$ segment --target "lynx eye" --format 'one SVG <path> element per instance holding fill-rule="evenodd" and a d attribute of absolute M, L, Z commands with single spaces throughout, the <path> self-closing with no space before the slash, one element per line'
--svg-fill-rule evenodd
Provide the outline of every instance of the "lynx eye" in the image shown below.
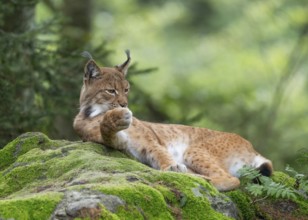
<path fill-rule="evenodd" d="M 124 90 L 125 92 L 126 95 L 129 91 L 129 89 L 126 89 Z"/>
<path fill-rule="evenodd" d="M 114 89 L 108 89 L 105 91 L 109 94 L 113 95 L 117 94 L 117 91 Z"/>

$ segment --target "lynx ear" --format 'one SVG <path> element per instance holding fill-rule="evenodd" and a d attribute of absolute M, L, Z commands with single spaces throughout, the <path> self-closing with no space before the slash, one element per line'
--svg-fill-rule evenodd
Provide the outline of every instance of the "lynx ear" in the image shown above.
<path fill-rule="evenodd" d="M 84 71 L 85 75 L 84 76 L 86 79 L 95 78 L 101 74 L 100 68 L 98 66 L 93 59 L 91 54 L 89 52 L 85 51 L 81 53 L 82 56 L 88 58 L 89 60 L 85 66 Z"/>
<path fill-rule="evenodd" d="M 117 65 L 116 68 L 125 75 L 127 74 L 127 70 L 128 70 L 131 59 L 130 55 L 130 51 L 128 50 L 125 51 L 125 52 L 127 56 L 127 60 L 122 64 L 121 65 Z"/>
<path fill-rule="evenodd" d="M 101 73 L 100 69 L 97 64 L 96 64 L 94 60 L 90 60 L 85 66 L 84 71 L 85 75 L 84 76 L 89 79 L 93 78 L 97 78 Z"/>

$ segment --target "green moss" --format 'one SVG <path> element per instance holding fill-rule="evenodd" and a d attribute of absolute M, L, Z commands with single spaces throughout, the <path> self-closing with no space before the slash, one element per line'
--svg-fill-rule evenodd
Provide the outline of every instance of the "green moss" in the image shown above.
<path fill-rule="evenodd" d="M 273 173 L 272 177 L 271 177 L 274 182 L 281 183 L 289 187 L 294 187 L 294 186 L 296 182 L 296 180 L 288 175 L 289 174 L 286 174 L 282 172 L 277 171 Z"/>
<path fill-rule="evenodd" d="M 157 190 L 164 189 L 160 192 L 164 197 L 166 201 L 171 201 L 171 205 L 176 208 L 181 208 L 181 215 L 183 219 L 230 219 L 222 214 L 213 210 L 206 196 L 200 197 L 195 196 L 192 190 L 193 188 L 201 186 L 206 192 L 205 194 L 214 196 L 218 194 L 218 191 L 209 183 L 203 179 L 189 174 L 185 175 L 180 173 L 170 172 L 164 172 L 156 171 L 155 175 L 147 174 L 147 179 L 154 183 L 159 184 L 168 188 L 170 192 L 166 193 L 166 188 L 158 187 Z M 170 196 L 172 192 L 174 196 Z M 176 199 L 176 203 L 174 202 Z"/>
<path fill-rule="evenodd" d="M 206 189 L 207 189 L 209 194 L 214 195 L 218 194 L 218 192 L 216 188 L 212 186 L 209 182 L 199 177 L 197 177 L 191 174 L 187 174 L 172 172 L 155 171 L 155 176 L 150 173 L 144 175 L 149 181 L 154 182 L 159 182 L 164 184 L 165 185 L 174 187 L 179 188 L 185 188 L 185 186 L 187 190 L 191 191 L 191 187 L 195 187 L 199 185 L 200 185 Z"/>
<path fill-rule="evenodd" d="M 51 215 L 57 204 L 58 204 L 62 197 L 61 193 L 48 193 L 50 194 L 36 195 L 24 198 L 20 198 L 4 200 L 0 200 L 0 218 L 8 219 L 29 220 L 37 220 L 48 219 Z"/>
<path fill-rule="evenodd" d="M 120 173 L 136 171 L 143 171 L 150 170 L 150 168 L 146 166 L 145 165 L 126 158 L 114 158 L 106 156 L 100 155 L 96 155 L 88 153 L 78 156 L 80 157 L 84 160 L 90 159 L 91 157 L 91 163 L 87 163 L 85 167 L 87 168 L 91 167 L 93 169 L 107 172 L 112 173 Z"/>
<path fill-rule="evenodd" d="M 10 171 L 2 173 L 0 188 L 0 197 L 3 197 L 11 193 L 19 190 L 25 187 L 29 184 L 37 180 L 42 179 L 43 179 L 45 174 L 46 170 L 40 163 L 31 163 L 33 164 L 25 165 L 21 164 L 20 166 L 16 165 L 12 167 Z"/>
<path fill-rule="evenodd" d="M 111 177 L 106 176 L 106 174 L 110 174 L 131 172 L 136 170 L 143 171 L 150 170 L 150 168 L 142 164 L 126 158 L 124 154 L 119 153 L 116 158 L 110 157 L 103 155 L 106 152 L 111 152 L 101 145 L 92 143 L 74 143 L 66 141 L 49 141 L 47 138 L 43 139 L 44 135 L 33 133 L 34 137 L 29 134 L 21 136 L 24 138 L 18 138 L 5 148 L 5 152 L 9 152 L 17 141 L 24 140 L 22 145 L 25 152 L 19 154 L 11 165 L 7 167 L 0 172 L 0 197 L 4 197 L 20 190 L 26 188 L 30 185 L 34 187 L 45 184 L 50 185 L 56 184 L 60 185 L 64 182 L 70 181 L 84 173 L 94 172 L 105 173 L 104 177 L 106 181 L 120 180 L 118 176 L 114 175 Z M 45 143 L 44 149 L 39 148 L 38 143 Z M 89 178 L 85 179 L 80 181 L 88 182 Z M 125 176 L 122 176 L 123 182 L 125 182 Z M 6 153 L 0 155 L 6 155 L 6 154 Z"/>
<path fill-rule="evenodd" d="M 230 197 L 232 201 L 236 204 L 237 207 L 240 211 L 242 219 L 247 220 L 252 220 L 256 218 L 255 215 L 255 209 L 253 205 L 251 200 L 246 194 L 239 190 L 234 190 L 236 191 L 232 191 L 225 194 Z"/>
<path fill-rule="evenodd" d="M 293 202 L 297 202 L 296 203 L 299 207 L 299 209 L 295 211 L 294 215 L 298 217 L 301 216 L 308 216 L 308 205 L 307 200 L 301 198 Z"/>
<path fill-rule="evenodd" d="M 73 170 L 77 170 L 84 166 L 84 162 L 82 158 L 78 155 L 84 152 L 77 151 L 73 151 L 62 157 L 57 157 L 46 161 L 45 166 L 48 168 L 47 177 L 53 179 L 58 178 L 62 176 L 67 174 L 68 172 Z M 67 179 L 71 177 L 71 176 L 67 178 Z"/>
<path fill-rule="evenodd" d="M 63 154 L 60 149 L 54 150 L 43 150 L 39 148 L 36 148 L 32 149 L 23 155 L 19 157 L 16 161 L 16 162 L 21 163 L 28 163 L 39 162 L 43 163 L 53 158 L 59 157 L 63 157 Z"/>
<path fill-rule="evenodd" d="M 19 156 L 24 154 L 33 148 L 35 148 L 39 146 L 43 147 L 47 145 L 51 142 L 46 135 L 45 135 L 41 133 L 25 133 L 14 140 L 8 144 L 2 149 L 0 151 L 0 171 L 2 170 L 16 161 Z"/>
<path fill-rule="evenodd" d="M 62 143 L 60 143 L 64 141 L 55 141 L 55 143 L 57 143 L 59 145 L 63 144 L 62 149 L 62 151 L 70 151 L 76 149 L 87 151 L 89 151 L 87 150 L 95 152 L 98 154 L 112 157 L 121 158 L 127 158 L 127 156 L 123 153 L 117 150 L 110 148 L 108 148 L 100 144 L 95 143 L 91 142 L 69 142 L 65 144 Z"/>
<path fill-rule="evenodd" d="M 150 185 L 157 190 L 162 194 L 164 198 L 167 203 L 167 204 L 172 205 L 176 204 L 178 201 L 178 199 L 176 197 L 175 192 L 172 192 L 169 188 L 158 183 L 154 183 L 153 185 Z"/>
<path fill-rule="evenodd" d="M 131 183 L 133 184 L 119 185 L 112 185 L 102 186 L 99 190 L 106 194 L 115 195 L 119 197 L 126 202 L 127 206 L 124 208 L 120 208 L 117 214 L 121 219 L 125 217 L 127 219 L 136 219 L 145 217 L 147 219 L 172 219 L 172 216 L 169 211 L 166 203 L 161 193 L 155 189 L 151 187 L 144 184 L 138 183 Z"/>
<path fill-rule="evenodd" d="M 100 206 L 101 208 L 101 214 L 100 219 L 116 220 L 120 220 L 120 218 L 116 215 L 107 210 L 104 206 Z"/>

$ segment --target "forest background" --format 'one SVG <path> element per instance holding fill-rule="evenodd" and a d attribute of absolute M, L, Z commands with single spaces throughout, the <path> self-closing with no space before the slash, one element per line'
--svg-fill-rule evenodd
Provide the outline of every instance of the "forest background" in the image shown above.
<path fill-rule="evenodd" d="M 84 50 L 90 51 L 95 60 L 102 66 L 112 66 L 122 63 L 125 59 L 124 49 L 130 49 L 133 63 L 128 75 L 131 86 L 129 106 L 137 118 L 157 122 L 186 124 L 235 133 L 239 134 L 252 142 L 256 149 L 273 161 L 276 170 L 281 170 L 288 164 L 307 173 L 305 165 L 300 162 L 302 157 L 307 157 L 308 143 L 308 0 L 257 0 L 253 1 L 237 0 L 168 0 L 118 0 L 114 1 L 98 0 L 77 1 L 73 0 L 0 0 L 0 148 L 20 134 L 29 131 L 42 131 L 52 138 L 78 140 L 72 129 L 72 121 L 78 111 L 79 93 L 82 82 L 84 65 L 87 60 L 79 55 Z"/>

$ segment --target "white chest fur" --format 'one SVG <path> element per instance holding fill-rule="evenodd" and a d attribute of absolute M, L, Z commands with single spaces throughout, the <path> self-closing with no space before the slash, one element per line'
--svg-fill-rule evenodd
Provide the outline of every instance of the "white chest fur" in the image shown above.
<path fill-rule="evenodd" d="M 103 104 L 95 104 L 91 106 L 91 112 L 90 117 L 94 117 L 102 113 L 107 111 L 109 107 L 107 106 L 109 105 Z"/>

